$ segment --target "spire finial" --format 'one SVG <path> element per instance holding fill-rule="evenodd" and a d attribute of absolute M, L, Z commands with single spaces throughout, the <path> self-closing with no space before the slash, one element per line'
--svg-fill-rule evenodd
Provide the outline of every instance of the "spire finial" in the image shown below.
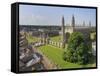
<path fill-rule="evenodd" d="M 83 26 L 85 26 L 85 21 L 83 21 Z"/>
<path fill-rule="evenodd" d="M 91 21 L 89 21 L 89 27 L 91 27 Z"/>
<path fill-rule="evenodd" d="M 73 13 L 72 18 L 72 27 L 75 27 L 75 18 Z"/>

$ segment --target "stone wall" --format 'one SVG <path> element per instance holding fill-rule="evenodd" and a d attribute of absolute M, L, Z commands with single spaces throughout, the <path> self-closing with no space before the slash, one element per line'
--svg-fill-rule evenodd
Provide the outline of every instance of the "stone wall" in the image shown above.
<path fill-rule="evenodd" d="M 47 44 L 49 44 L 56 47 L 62 48 L 62 42 L 57 42 L 50 40 L 49 39 L 49 43 Z"/>

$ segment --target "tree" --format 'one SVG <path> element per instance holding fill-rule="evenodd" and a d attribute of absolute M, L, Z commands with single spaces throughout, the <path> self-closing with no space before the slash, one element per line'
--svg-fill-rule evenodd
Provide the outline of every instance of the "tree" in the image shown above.
<path fill-rule="evenodd" d="M 65 51 L 64 54 L 65 54 L 63 58 L 65 58 L 63 59 L 69 62 L 83 64 L 87 64 L 89 60 L 89 53 L 91 49 L 89 48 L 92 48 L 88 46 L 86 42 L 85 44 L 86 40 L 85 42 L 84 37 L 82 33 L 78 32 L 73 32 L 75 33 L 72 33 L 68 40 L 68 45 L 66 49 L 65 47 Z"/>

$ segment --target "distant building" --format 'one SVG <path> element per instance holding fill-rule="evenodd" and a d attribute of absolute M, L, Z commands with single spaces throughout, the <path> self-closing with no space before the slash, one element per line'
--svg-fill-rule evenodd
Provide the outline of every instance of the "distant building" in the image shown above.
<path fill-rule="evenodd" d="M 61 40 L 59 40 L 59 44 L 60 42 L 63 49 L 65 47 L 65 43 L 69 42 L 68 41 L 69 36 L 70 38 L 71 33 L 76 32 L 80 32 L 84 35 L 84 39 L 86 40 L 90 38 L 90 33 L 92 29 L 95 29 L 95 27 L 91 26 L 91 22 L 89 20 L 89 25 L 86 25 L 84 20 L 82 24 L 77 26 L 77 24 L 76 24 L 74 15 L 72 15 L 72 17 L 71 24 L 67 25 L 66 26 L 64 16 L 62 16 L 61 21 L 61 25 L 31 25 L 27 26 L 25 25 L 19 26 L 22 28 L 20 30 L 24 29 L 26 32 L 31 33 L 32 36 L 39 37 L 40 39 L 41 40 L 37 42 L 40 42 L 44 44 L 48 44 L 50 41 L 50 37 L 59 36 L 60 35 L 61 36 Z M 57 45 L 59 45 L 58 43 Z"/>

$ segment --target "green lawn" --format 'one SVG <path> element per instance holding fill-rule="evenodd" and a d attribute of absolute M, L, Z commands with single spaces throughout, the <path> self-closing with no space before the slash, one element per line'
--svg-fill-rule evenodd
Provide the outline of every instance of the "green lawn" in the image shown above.
<path fill-rule="evenodd" d="M 50 37 L 51 40 L 56 42 L 60 42 L 61 40 L 61 36 L 53 36 L 55 37 Z"/>
<path fill-rule="evenodd" d="M 34 37 L 31 35 L 29 35 L 28 32 L 26 37 L 28 41 L 28 43 L 36 42 L 40 40 L 38 39 L 40 38 Z"/>
<path fill-rule="evenodd" d="M 93 65 L 89 64 L 84 66 L 85 65 L 82 65 L 71 63 L 64 61 L 62 57 L 63 51 L 63 49 L 57 48 L 53 46 L 49 45 L 44 45 L 46 46 L 41 46 L 38 48 L 44 55 L 48 57 L 49 61 L 50 60 L 55 64 L 59 66 L 59 68 L 63 69 L 72 68 L 82 68 L 83 66 L 86 67 L 91 67 Z"/>

